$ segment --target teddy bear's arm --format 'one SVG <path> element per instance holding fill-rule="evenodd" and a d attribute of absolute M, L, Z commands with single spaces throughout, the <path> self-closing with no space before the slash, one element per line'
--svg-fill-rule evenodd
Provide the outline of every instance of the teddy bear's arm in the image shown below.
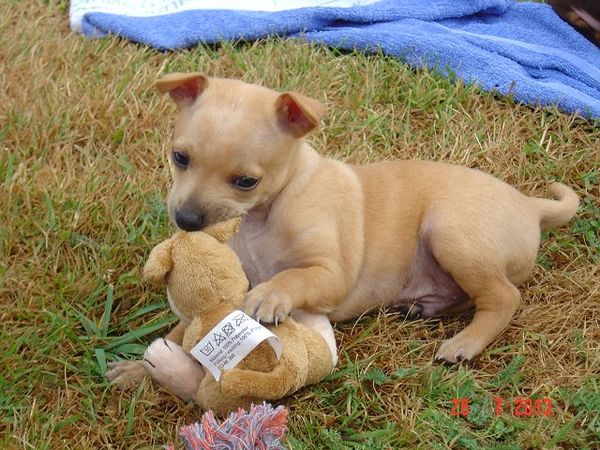
<path fill-rule="evenodd" d="M 180 345 L 181 345 L 183 341 L 183 337 L 186 329 L 186 326 L 184 322 L 180 321 L 169 331 L 165 337 L 167 339 Z"/>
<path fill-rule="evenodd" d="M 182 346 L 185 352 L 189 352 L 198 342 L 204 335 L 203 332 L 203 326 L 200 318 L 196 316 L 192 321 L 188 327 L 186 328 L 184 333 L 183 338 Z"/>
<path fill-rule="evenodd" d="M 216 239 L 221 242 L 225 242 L 233 235 L 238 232 L 240 224 L 240 218 L 232 219 L 226 221 L 217 223 L 206 228 L 203 231 Z"/>

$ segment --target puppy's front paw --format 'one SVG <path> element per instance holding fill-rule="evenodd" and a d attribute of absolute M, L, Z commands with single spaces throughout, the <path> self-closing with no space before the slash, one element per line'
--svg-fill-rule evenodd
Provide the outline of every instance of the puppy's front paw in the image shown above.
<path fill-rule="evenodd" d="M 435 357 L 436 360 L 439 360 L 454 364 L 463 360 L 470 360 L 481 352 L 483 348 L 479 341 L 463 331 L 452 338 L 443 342 Z"/>
<path fill-rule="evenodd" d="M 262 283 L 257 286 L 248 293 L 243 308 L 245 313 L 253 317 L 260 322 L 267 323 L 273 323 L 277 324 L 284 321 L 292 310 L 293 304 L 292 300 L 289 295 L 273 287 L 268 283 Z"/>
<path fill-rule="evenodd" d="M 142 362 L 138 360 L 133 361 L 125 360 L 124 361 L 110 362 L 107 365 L 109 369 L 105 375 L 111 384 L 123 387 L 130 386 L 135 386 L 140 384 L 148 374 Z"/>

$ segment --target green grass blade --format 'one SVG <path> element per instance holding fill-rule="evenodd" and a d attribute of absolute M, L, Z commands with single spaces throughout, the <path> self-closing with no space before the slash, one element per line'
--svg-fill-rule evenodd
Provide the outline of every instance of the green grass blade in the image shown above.
<path fill-rule="evenodd" d="M 153 324 L 147 325 L 138 329 L 132 330 L 122 336 L 115 339 L 110 343 L 104 347 L 104 350 L 107 351 L 115 348 L 125 344 L 131 343 L 168 325 L 174 322 L 172 319 L 165 319 Z"/>
<path fill-rule="evenodd" d="M 126 316 L 123 320 L 120 321 L 120 326 L 142 316 L 149 313 L 159 309 L 168 309 L 168 306 L 166 302 L 155 302 L 144 307 L 136 310 L 130 314 Z"/>
<path fill-rule="evenodd" d="M 491 380 L 489 384 L 495 387 L 500 387 L 504 386 L 508 384 L 513 384 L 517 382 L 519 377 L 519 371 L 521 367 L 525 362 L 526 358 L 522 355 L 516 355 L 508 365 L 499 373 L 495 379 Z"/>
<path fill-rule="evenodd" d="M 108 337 L 108 329 L 110 321 L 110 317 L 112 312 L 113 299 L 114 295 L 114 285 L 110 284 L 108 287 L 107 298 L 106 297 L 105 307 L 103 315 L 101 319 L 101 337 Z"/>
<path fill-rule="evenodd" d="M 60 421 L 54 425 L 53 431 L 56 432 L 60 431 L 63 428 L 77 422 L 81 417 L 81 415 L 77 414 L 68 417 Z"/>
<path fill-rule="evenodd" d="M 7 165 L 6 166 L 4 176 L 4 185 L 9 186 L 7 185 L 11 182 L 14 171 L 14 167 L 16 159 L 16 157 L 14 154 L 10 154 L 8 157 Z"/>
<path fill-rule="evenodd" d="M 147 347 L 148 346 L 140 344 L 132 343 L 128 343 L 115 348 L 112 351 L 115 353 L 119 353 L 124 355 L 128 355 L 135 356 L 143 355 Z"/>
<path fill-rule="evenodd" d="M 550 441 L 546 444 L 546 448 L 555 448 L 556 444 L 566 438 L 568 433 L 572 429 L 579 419 L 586 411 L 580 411 L 577 415 L 567 422 L 558 430 Z"/>
<path fill-rule="evenodd" d="M 95 350 L 95 354 L 98 365 L 100 372 L 100 374 L 103 374 L 107 372 L 106 360 L 106 356 L 105 351 L 101 348 L 96 348 Z"/>
<path fill-rule="evenodd" d="M 127 424 L 125 432 L 125 436 L 130 436 L 132 428 L 134 424 L 135 407 L 143 389 L 145 385 L 144 383 L 139 385 L 136 391 L 134 398 L 132 399 L 128 409 L 127 416 Z"/>
<path fill-rule="evenodd" d="M 101 337 L 101 331 L 97 324 L 93 321 L 87 317 L 81 312 L 74 307 L 68 305 L 74 314 L 79 320 L 87 334 L 89 336 Z"/>

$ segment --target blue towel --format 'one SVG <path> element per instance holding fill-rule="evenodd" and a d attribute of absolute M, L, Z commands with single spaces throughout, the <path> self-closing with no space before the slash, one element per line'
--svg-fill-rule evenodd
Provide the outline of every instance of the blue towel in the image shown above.
<path fill-rule="evenodd" d="M 80 30 L 89 37 L 111 33 L 164 50 L 189 47 L 202 43 L 214 43 L 226 40 L 252 40 L 271 35 L 301 38 L 336 48 L 369 52 L 380 51 L 402 59 L 415 68 L 429 67 L 458 77 L 469 83 L 476 83 L 485 90 L 513 96 L 517 101 L 536 106 L 557 106 L 563 110 L 591 118 L 600 118 L 600 50 L 558 17 L 548 5 L 537 3 L 516 3 L 511 0 L 384 0 L 379 2 L 348 7 L 308 7 L 281 11 L 191 10 L 149 17 L 139 17 L 88 11 L 83 17 Z M 86 0 L 72 0 L 71 8 L 77 7 L 77 3 Z"/>

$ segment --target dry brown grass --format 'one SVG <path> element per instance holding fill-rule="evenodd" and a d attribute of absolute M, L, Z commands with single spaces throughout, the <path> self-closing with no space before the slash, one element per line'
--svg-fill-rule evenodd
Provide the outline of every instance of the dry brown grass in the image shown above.
<path fill-rule="evenodd" d="M 173 440 L 178 427 L 194 420 L 199 412 L 149 384 L 125 393 L 110 388 L 100 375 L 94 352 L 130 329 L 169 318 L 166 306 L 126 322 L 134 312 L 164 297 L 142 284 L 138 272 L 150 247 L 170 233 L 162 202 L 170 179 L 164 158 L 175 108 L 151 89 L 155 77 L 162 71 L 194 70 L 261 83 L 281 89 L 294 88 L 324 101 L 330 110 L 323 127 L 311 139 L 324 153 L 357 163 L 389 158 L 420 158 L 452 161 L 483 169 L 528 192 L 538 192 L 549 179 L 563 180 L 575 188 L 585 203 L 573 226 L 548 233 L 532 280 L 523 289 L 523 306 L 507 331 L 473 365 L 447 369 L 430 362 L 438 343 L 464 326 L 464 319 L 408 322 L 386 313 L 336 327 L 342 355 L 338 373 L 320 386 L 300 392 L 286 402 L 291 410 L 290 444 L 298 448 L 490 448 L 495 441 L 511 448 L 593 448 L 600 444 L 600 386 L 599 198 L 600 130 L 583 120 L 551 111 L 523 107 L 422 71 L 415 73 L 396 61 L 379 56 L 337 55 L 327 49 L 274 40 L 251 44 L 162 54 L 116 39 L 91 41 L 69 32 L 64 2 L 1 2 L 0 7 L 1 146 L 0 163 L 0 320 L 2 324 L 0 392 L 0 448 L 144 448 Z M 508 409 L 498 418 L 493 417 L 492 397 L 549 396 L 555 404 L 551 418 L 517 418 Z M 107 337 L 89 335 L 73 305 L 96 323 L 101 323 L 108 285 L 114 285 L 114 306 Z M 450 416 L 451 397 L 470 396 L 475 413 L 467 419 Z"/>

